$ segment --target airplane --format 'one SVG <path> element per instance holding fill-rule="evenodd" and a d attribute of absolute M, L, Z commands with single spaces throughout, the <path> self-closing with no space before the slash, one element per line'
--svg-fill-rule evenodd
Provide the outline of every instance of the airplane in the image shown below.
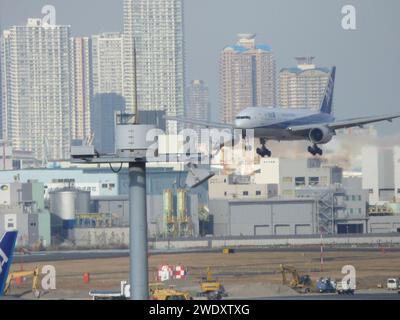
<path fill-rule="evenodd" d="M 233 124 L 216 123 L 199 120 L 174 117 L 166 117 L 167 120 L 175 120 L 206 127 L 232 129 L 241 129 L 243 133 L 241 137 L 245 138 L 245 129 L 254 129 L 254 137 L 259 139 L 261 147 L 256 149 L 257 154 L 263 157 L 271 157 L 272 153 L 267 149 L 266 144 L 268 140 L 281 141 L 289 141 L 304 140 L 313 143 L 307 149 L 313 156 L 318 155 L 322 156 L 323 152 L 319 145 L 323 145 L 329 143 L 336 134 L 336 130 L 345 128 L 358 127 L 362 127 L 367 124 L 383 121 L 387 121 L 392 122 L 392 120 L 400 117 L 400 114 L 369 117 L 355 118 L 336 121 L 332 112 L 336 67 L 333 67 L 331 71 L 330 76 L 323 99 L 317 112 L 308 108 L 298 108 L 264 107 L 256 106 L 248 107 L 237 114 Z"/>
<path fill-rule="evenodd" d="M 4 291 L 6 284 L 9 272 L 10 267 L 12 263 L 14 251 L 15 246 L 17 238 L 17 231 L 6 231 L 0 241 L 0 297 L 4 296 Z"/>

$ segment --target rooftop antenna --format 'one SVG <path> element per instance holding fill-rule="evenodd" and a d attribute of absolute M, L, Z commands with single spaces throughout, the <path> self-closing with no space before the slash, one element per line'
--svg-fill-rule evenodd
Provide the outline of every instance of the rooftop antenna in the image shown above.
<path fill-rule="evenodd" d="M 137 59 L 136 54 L 137 56 L 136 47 L 136 42 L 134 37 L 133 39 L 133 47 L 134 65 L 134 107 L 133 112 L 135 115 L 135 124 L 138 124 L 139 122 L 139 111 L 138 106 L 137 87 Z"/>

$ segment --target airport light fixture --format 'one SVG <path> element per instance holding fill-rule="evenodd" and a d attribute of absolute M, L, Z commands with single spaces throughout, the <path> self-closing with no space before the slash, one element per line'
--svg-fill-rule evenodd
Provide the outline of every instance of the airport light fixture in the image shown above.
<path fill-rule="evenodd" d="M 149 130 L 155 129 L 154 125 L 144 125 L 136 123 L 135 114 L 120 113 L 115 115 L 115 140 L 116 150 L 115 154 L 110 154 L 100 155 L 92 145 L 71 146 L 71 162 L 74 163 L 102 164 L 107 163 L 111 165 L 114 163 L 128 163 L 129 167 L 129 203 L 130 225 L 130 271 L 131 299 L 136 300 L 147 300 L 149 296 L 148 273 L 148 249 L 147 226 L 146 197 L 146 156 L 147 150 L 151 142 L 146 142 L 146 135 Z"/>
<path fill-rule="evenodd" d="M 148 271 L 148 249 L 146 199 L 146 164 L 148 160 L 146 156 L 149 147 L 155 141 L 146 141 L 148 131 L 155 129 L 155 125 L 145 125 L 136 123 L 137 118 L 134 114 L 120 113 L 115 113 L 115 154 L 106 154 L 102 155 L 98 153 L 93 145 L 71 146 L 71 163 L 102 164 L 107 164 L 120 163 L 118 164 L 128 163 L 129 187 L 130 243 L 130 283 L 131 291 L 130 298 L 133 300 L 147 300 L 149 296 Z M 188 169 L 188 174 L 185 183 L 186 188 L 194 188 L 210 178 L 215 174 L 199 166 L 190 161 L 184 166 Z M 150 161 L 156 161 L 154 158 Z"/>

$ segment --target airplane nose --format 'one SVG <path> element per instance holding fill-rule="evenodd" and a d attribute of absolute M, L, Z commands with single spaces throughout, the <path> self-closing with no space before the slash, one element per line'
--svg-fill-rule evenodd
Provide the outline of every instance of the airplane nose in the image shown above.
<path fill-rule="evenodd" d="M 240 128 L 242 128 L 243 124 L 243 120 L 236 119 L 234 122 L 235 126 L 235 127 Z"/>

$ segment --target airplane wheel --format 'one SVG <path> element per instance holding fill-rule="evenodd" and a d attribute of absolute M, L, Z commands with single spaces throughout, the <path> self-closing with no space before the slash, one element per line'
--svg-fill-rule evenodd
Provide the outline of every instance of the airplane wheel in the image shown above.
<path fill-rule="evenodd" d="M 257 151 L 257 154 L 261 156 L 263 159 L 266 156 L 270 157 L 272 155 L 271 151 L 267 150 L 269 149 L 263 148 L 257 148 L 256 153 Z"/>

